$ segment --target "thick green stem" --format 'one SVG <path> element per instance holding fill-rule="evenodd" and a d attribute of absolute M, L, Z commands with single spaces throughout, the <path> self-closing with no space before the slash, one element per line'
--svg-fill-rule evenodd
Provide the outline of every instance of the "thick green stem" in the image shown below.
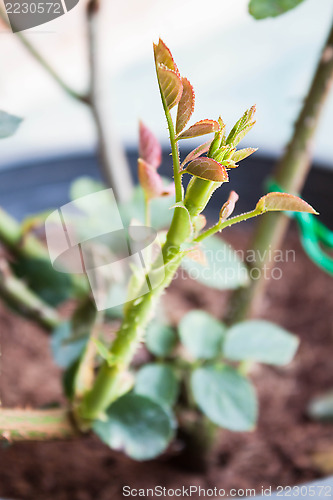
<path fill-rule="evenodd" d="M 0 409 L 0 439 L 11 441 L 26 441 L 67 439 L 72 438 L 79 434 L 71 420 L 68 411 L 64 409 L 38 410 L 8 409 Z"/>
<path fill-rule="evenodd" d="M 301 191 L 311 165 L 313 144 L 314 137 L 322 111 L 333 82 L 333 24 L 323 50 L 309 91 L 294 128 L 293 136 L 275 170 L 274 179 L 285 192 L 297 193 Z M 252 315 L 260 302 L 268 280 L 266 279 L 267 273 L 261 272 L 270 267 L 269 254 L 274 255 L 274 251 L 280 247 L 289 223 L 288 218 L 282 214 L 271 214 L 270 217 L 263 217 L 256 227 L 254 236 L 251 246 L 251 254 L 255 255 L 256 261 L 249 263 L 249 268 L 256 268 L 256 275 L 260 278 L 252 280 L 249 287 L 236 291 L 231 302 L 228 321 L 232 323 Z M 266 252 L 269 246 L 271 252 Z"/>
<path fill-rule="evenodd" d="M 3 262 L 0 271 L 0 294 L 4 301 L 18 312 L 23 315 L 32 319 L 50 331 L 60 323 L 60 318 L 56 310 L 49 306 L 43 301 L 20 280 L 14 276 Z M 10 251 L 15 257 L 34 258 L 49 261 L 48 251 L 38 239 L 31 235 L 23 237 L 20 225 L 8 214 L 0 208 L 0 240 Z"/>
<path fill-rule="evenodd" d="M 0 286 L 0 294 L 5 301 L 18 312 L 23 315 L 32 319 L 48 330 L 52 330 L 60 321 L 57 311 L 48 305 L 37 296 L 25 283 L 14 276 L 9 269 L 4 269 L 4 262 L 0 270 L 1 281 Z M 10 252 L 16 259 L 35 259 L 48 263 L 52 267 L 47 249 L 40 240 L 31 234 L 23 235 L 21 227 L 16 220 L 0 208 L 0 241 Z M 73 284 L 78 295 L 83 295 L 87 294 L 88 290 L 86 279 L 76 275 L 73 279 Z"/>
<path fill-rule="evenodd" d="M 98 373 L 92 390 L 88 392 L 78 410 L 78 415 L 83 421 L 98 418 L 121 393 L 122 376 L 126 371 L 133 357 L 136 348 L 143 335 L 145 328 L 152 317 L 157 301 L 165 289 L 170 283 L 184 255 L 181 245 L 191 237 L 192 227 L 192 218 L 198 215 L 208 202 L 212 193 L 220 184 L 194 179 L 198 182 L 193 184 L 183 206 L 183 190 L 181 180 L 179 153 L 173 121 L 160 86 L 161 97 L 169 131 L 172 154 L 176 196 L 176 202 L 180 205 L 175 207 L 172 221 L 163 248 L 163 264 L 164 277 L 160 284 L 148 293 L 143 292 L 138 294 L 138 298 L 134 300 L 126 307 L 124 320 L 110 349 L 111 359 L 116 360 L 111 364 L 105 361 Z M 153 272 L 160 272 L 161 268 L 157 268 L 153 264 Z"/>
<path fill-rule="evenodd" d="M 12 217 L 1 208 L 0 209 L 0 240 L 16 257 L 20 257 L 42 259 L 49 259 L 48 251 L 41 241 L 32 235 L 23 235 L 20 224 Z"/>
<path fill-rule="evenodd" d="M 222 185 L 220 183 L 214 182 L 195 177 L 193 177 L 190 181 L 187 189 L 184 203 L 191 216 L 195 216 L 199 214 L 203 211 L 215 190 Z"/>
<path fill-rule="evenodd" d="M 22 280 L 20 280 L 11 274 L 9 269 L 3 268 L 4 262 L 0 263 L 0 296 L 7 304 L 22 315 L 31 319 L 32 319 L 44 328 L 51 331 L 60 324 L 61 319 L 56 310 L 49 306 L 44 302 L 27 287 Z"/>
<path fill-rule="evenodd" d="M 116 360 L 111 366 L 106 360 L 99 371 L 92 390 L 87 394 L 79 411 L 80 417 L 84 419 L 92 419 L 96 418 L 118 397 L 121 390 L 121 379 L 122 375 L 127 369 L 131 361 L 139 341 L 142 339 L 144 330 L 152 316 L 157 301 L 164 290 L 169 284 L 180 263 L 183 254 L 180 251 L 177 256 L 171 256 L 164 266 L 165 275 L 161 284 L 146 294 L 139 297 L 131 302 L 126 311 L 124 319 L 110 350 L 112 358 Z"/>

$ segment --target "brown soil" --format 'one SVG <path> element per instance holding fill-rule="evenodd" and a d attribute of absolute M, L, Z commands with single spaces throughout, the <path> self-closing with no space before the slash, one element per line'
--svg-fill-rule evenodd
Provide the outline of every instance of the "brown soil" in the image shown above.
<path fill-rule="evenodd" d="M 286 368 L 274 368 L 266 366 L 255 366 L 252 377 L 258 389 L 260 405 L 260 417 L 257 429 L 254 433 L 234 433 L 222 431 L 208 471 L 204 474 L 193 473 L 173 464 L 165 457 L 149 463 L 136 463 L 117 453 L 110 450 L 94 436 L 72 442 L 36 443 L 21 443 L 1 448 L 0 495 L 14 499 L 45 500 L 116 500 L 122 498 L 122 486 L 129 485 L 133 488 L 147 488 L 159 485 L 169 488 L 193 485 L 224 488 L 256 488 L 259 494 L 261 486 L 293 485 L 320 477 L 321 473 L 313 464 L 311 456 L 314 450 L 333 447 L 333 425 L 311 422 L 305 414 L 309 399 L 333 387 L 333 370 L 332 357 L 333 347 L 332 322 L 333 316 L 332 279 L 317 269 L 304 254 L 294 232 L 290 231 L 287 238 L 288 248 L 296 249 L 296 263 L 291 262 L 282 264 L 283 279 L 270 284 L 263 305 L 261 316 L 276 322 L 300 336 L 301 345 L 295 360 Z M 60 370 L 52 363 L 47 337 L 31 323 L 17 317 L 0 307 L 0 324 L 2 351 L 2 401 L 5 406 L 39 406 L 54 401 L 61 401 Z M 190 308 L 203 308 L 221 317 L 227 295 L 205 289 L 193 282 L 178 280 L 171 287 L 166 297 L 166 305 L 175 322 Z M 229 232 L 228 238 L 238 247 L 244 245 L 246 237 L 236 232 Z"/>

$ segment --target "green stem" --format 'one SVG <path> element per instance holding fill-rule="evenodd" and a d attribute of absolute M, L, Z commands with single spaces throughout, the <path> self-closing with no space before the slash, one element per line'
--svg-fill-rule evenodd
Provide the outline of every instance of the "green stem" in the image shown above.
<path fill-rule="evenodd" d="M 199 235 L 194 241 L 199 242 L 213 235 L 218 232 L 220 232 L 225 228 L 235 224 L 249 219 L 265 213 L 261 210 L 255 209 L 254 210 L 246 213 L 241 214 L 238 216 L 233 217 L 223 222 L 219 222 L 213 226 L 209 229 Z"/>
<path fill-rule="evenodd" d="M 124 319 L 115 339 L 110 349 L 110 353 L 117 361 L 111 366 L 106 362 L 104 362 L 97 375 L 93 388 L 86 396 L 78 412 L 81 418 L 90 420 L 98 417 L 119 395 L 122 374 L 126 371 L 132 359 L 138 343 L 142 337 L 144 330 L 152 316 L 156 303 L 161 294 L 171 281 L 180 263 L 183 253 L 179 253 L 176 257 L 172 257 L 164 264 L 165 276 L 161 284 L 150 292 L 143 295 L 132 301 L 126 311 Z"/>
<path fill-rule="evenodd" d="M 43 301 L 20 280 L 10 273 L 10 269 L 3 269 L 3 264 L 0 272 L 2 279 L 0 286 L 0 294 L 8 304 L 21 314 L 32 319 L 48 330 L 51 330 L 60 323 L 60 319 L 55 309 L 52 308 Z M 33 259 L 40 260 L 47 263 L 52 267 L 50 261 L 48 251 L 41 241 L 31 234 L 23 235 L 21 227 L 16 220 L 0 208 L 0 241 L 10 252 L 16 259 Z M 86 279 L 77 276 L 72 279 L 76 292 L 81 295 L 85 295 L 88 290 Z"/>
<path fill-rule="evenodd" d="M 0 410 L 0 439 L 11 441 L 24 441 L 47 440 L 66 439 L 75 437 L 78 433 L 71 421 L 68 413 L 66 409 L 38 410 L 33 410 L 11 409 L 4 408 Z"/>
<path fill-rule="evenodd" d="M 20 224 L 12 217 L 1 208 L 0 209 L 0 241 L 17 257 L 23 257 L 49 260 L 48 252 L 45 246 L 41 242 L 41 241 L 32 235 L 23 235 Z"/>
<path fill-rule="evenodd" d="M 152 317 L 157 300 L 171 281 L 183 257 L 182 244 L 191 236 L 192 226 L 192 217 L 198 214 L 197 209 L 189 211 L 186 206 L 186 202 L 192 207 L 205 207 L 213 190 L 221 184 L 215 183 L 208 183 L 204 181 L 200 188 L 191 190 L 192 196 L 187 196 L 185 205 L 175 207 L 173 217 L 163 248 L 163 268 L 158 268 L 153 266 L 152 271 L 158 273 L 163 269 L 164 275 L 162 282 L 148 293 L 143 290 L 137 296 L 139 297 L 126 305 L 124 320 L 110 349 L 111 359 L 115 360 L 114 365 L 104 362 L 98 373 L 92 390 L 87 393 L 78 409 L 78 415 L 83 421 L 84 425 L 89 425 L 89 421 L 99 417 L 116 398 L 120 396 L 122 378 L 129 366 L 137 346 L 143 335 L 145 328 Z M 183 192 L 181 180 L 179 153 L 173 122 L 162 91 L 160 86 L 161 97 L 168 125 L 173 162 L 173 167 L 176 192 L 176 203 L 182 204 L 183 199 Z"/>
<path fill-rule="evenodd" d="M 18 312 L 23 315 L 32 319 L 48 330 L 51 330 L 60 323 L 60 318 L 55 309 L 49 306 L 43 301 L 20 280 L 11 274 L 10 270 L 2 264 L 0 271 L 1 280 L 0 285 L 0 294 L 7 304 L 14 308 Z M 44 246 L 38 239 L 31 235 L 23 236 L 21 228 L 17 221 L 0 208 L 0 240 L 16 258 L 27 258 L 40 259 L 49 262 L 49 256 L 47 250 Z"/>
<path fill-rule="evenodd" d="M 51 331 L 60 324 L 61 319 L 56 310 L 49 306 L 44 302 L 27 287 L 22 280 L 20 280 L 11 274 L 9 269 L 3 269 L 4 262 L 0 263 L 0 295 L 7 304 L 22 315 L 35 321 L 44 328 Z"/>
<path fill-rule="evenodd" d="M 90 333 L 88 342 L 80 359 L 79 364 L 75 378 L 74 389 L 74 401 L 80 401 L 85 393 L 92 388 L 94 380 L 94 374 L 96 350 L 96 345 L 94 340 L 98 339 L 105 316 L 104 311 L 95 311 L 95 315 L 93 325 L 91 320 L 84 323 L 87 325 L 87 329 Z"/>
<path fill-rule="evenodd" d="M 299 193 L 303 186 L 311 165 L 314 136 L 317 129 L 319 120 L 333 83 L 333 23 L 331 29 L 320 58 L 308 93 L 294 128 L 293 136 L 275 170 L 273 177 L 285 192 Z M 249 267 L 257 270 L 256 274 L 260 279 L 253 279 L 248 287 L 236 291 L 231 301 L 228 322 L 233 323 L 253 314 L 261 300 L 267 284 L 266 273 L 261 271 L 270 267 L 269 254 L 273 254 L 275 250 L 280 247 L 288 226 L 289 220 L 285 215 L 276 213 L 262 219 L 257 225 L 251 247 L 251 254 L 256 256 L 256 261 L 249 263 Z M 271 252 L 266 252 L 269 246 Z"/>
<path fill-rule="evenodd" d="M 178 144 L 177 140 L 174 126 L 170 112 L 165 100 L 162 90 L 159 83 L 159 88 L 164 111 L 166 117 L 169 133 L 172 154 L 173 164 L 173 170 L 175 186 L 175 199 L 176 203 L 181 202 L 183 198 L 183 192 L 181 178 L 181 172 Z"/>

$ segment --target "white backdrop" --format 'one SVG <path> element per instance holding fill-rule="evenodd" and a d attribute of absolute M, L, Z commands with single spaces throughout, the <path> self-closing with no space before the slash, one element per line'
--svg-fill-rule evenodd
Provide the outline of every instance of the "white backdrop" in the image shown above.
<path fill-rule="evenodd" d="M 162 141 L 168 140 L 157 89 L 151 45 L 160 35 L 171 48 L 181 72 L 190 79 L 196 90 L 197 102 L 194 119 L 222 117 L 230 126 L 246 108 L 255 103 L 258 107 L 257 125 L 248 138 L 252 146 L 259 146 L 264 153 L 279 154 L 290 133 L 293 122 L 309 83 L 321 47 L 329 29 L 333 14 L 332 0 L 305 0 L 301 6 L 279 18 L 260 21 L 253 20 L 246 11 L 248 0 L 102 0 L 103 12 L 100 21 L 100 61 L 103 71 L 103 95 L 106 113 L 121 141 L 127 145 L 135 145 L 137 140 L 137 122 L 140 117 L 155 131 Z M 0 168 L 18 159 L 81 150 L 92 150 L 95 142 L 94 129 L 87 110 L 67 97 L 22 47 L 14 35 L 8 33 L 0 25 L 0 108 L 24 117 L 25 121 L 16 136 L 1 143 Z M 70 84 L 79 90 L 85 90 L 87 75 L 84 14 L 85 1 L 81 0 L 80 4 L 67 15 L 38 28 L 25 32 L 27 36 Z M 331 127 L 331 117 L 333 113 L 333 94 L 320 125 L 315 151 L 316 159 L 333 165 L 333 145 Z"/>

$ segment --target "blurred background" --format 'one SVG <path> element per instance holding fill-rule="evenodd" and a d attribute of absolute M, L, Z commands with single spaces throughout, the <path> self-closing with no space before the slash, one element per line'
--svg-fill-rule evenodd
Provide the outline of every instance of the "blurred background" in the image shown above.
<path fill-rule="evenodd" d="M 182 74 L 188 76 L 196 91 L 197 101 L 193 121 L 204 118 L 217 118 L 220 113 L 229 127 L 250 105 L 257 103 L 257 124 L 247 140 L 260 148 L 260 153 L 274 157 L 280 154 L 291 133 L 292 126 L 309 85 L 317 59 L 329 29 L 333 12 L 332 0 L 321 0 L 318 10 L 318 0 L 307 0 L 295 9 L 278 18 L 256 21 L 248 14 L 248 0 L 140 0 L 110 1 L 102 2 L 103 12 L 99 19 L 99 61 L 102 74 L 100 92 L 109 128 L 128 149 L 137 145 L 137 124 L 141 117 L 166 146 L 168 138 L 157 87 L 152 54 L 152 42 L 161 36 L 171 48 Z M 25 118 L 17 134 L 1 144 L 0 170 L 24 160 L 50 157 L 71 153 L 92 152 L 96 145 L 95 129 L 88 109 L 66 95 L 5 27 L 0 24 L 0 68 L 0 108 Z M 88 70 L 85 13 L 86 1 L 81 0 L 78 6 L 65 15 L 47 24 L 24 32 L 29 41 L 34 44 L 65 81 L 79 91 L 85 91 L 88 85 Z M 328 167 L 333 167 L 333 142 L 331 136 L 331 117 L 333 113 L 333 94 L 331 96 L 320 124 L 315 149 L 315 161 Z"/>

